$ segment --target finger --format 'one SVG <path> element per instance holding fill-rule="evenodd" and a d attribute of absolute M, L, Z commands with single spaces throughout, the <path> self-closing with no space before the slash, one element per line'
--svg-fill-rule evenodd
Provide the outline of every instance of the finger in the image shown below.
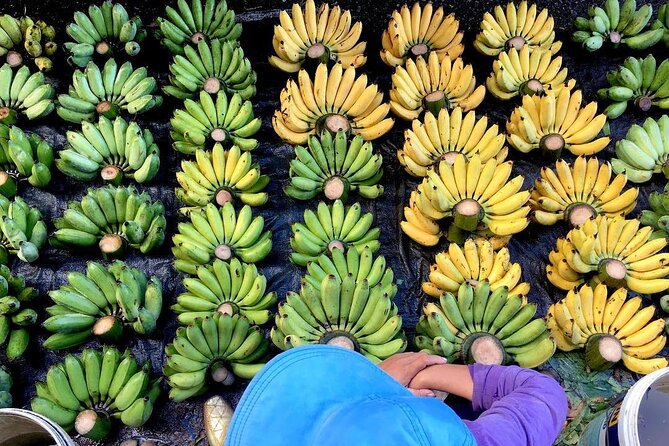
<path fill-rule="evenodd" d="M 421 353 L 414 353 L 407 361 L 407 373 L 412 377 L 414 376 L 429 365 L 428 362 L 429 355 L 425 353 L 419 352 Z"/>
<path fill-rule="evenodd" d="M 420 397 L 435 397 L 435 396 L 434 392 L 429 389 L 409 389 L 410 392 L 414 395 Z"/>
<path fill-rule="evenodd" d="M 426 361 L 426 365 L 428 366 L 444 364 L 448 363 L 447 359 L 441 356 L 435 355 L 429 355 Z"/>

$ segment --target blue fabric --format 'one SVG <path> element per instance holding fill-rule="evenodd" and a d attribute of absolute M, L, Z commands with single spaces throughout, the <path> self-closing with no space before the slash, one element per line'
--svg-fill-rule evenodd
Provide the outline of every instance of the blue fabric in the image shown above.
<path fill-rule="evenodd" d="M 458 416 L 446 405 L 435 399 L 414 396 L 400 384 L 360 354 L 336 347 L 317 345 L 292 349 L 274 358 L 250 383 L 235 411 L 226 442 L 226 446 L 393 446 L 476 446 L 473 436 Z"/>

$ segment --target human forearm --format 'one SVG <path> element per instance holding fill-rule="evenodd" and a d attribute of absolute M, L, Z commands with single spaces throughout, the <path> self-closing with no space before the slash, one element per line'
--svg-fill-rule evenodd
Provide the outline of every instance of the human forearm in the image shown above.
<path fill-rule="evenodd" d="M 410 383 L 409 387 L 416 389 L 426 389 L 442 391 L 471 400 L 473 395 L 474 385 L 468 366 L 464 365 L 443 364 L 441 365 L 434 365 L 426 368 L 417 374 L 415 378 Z"/>

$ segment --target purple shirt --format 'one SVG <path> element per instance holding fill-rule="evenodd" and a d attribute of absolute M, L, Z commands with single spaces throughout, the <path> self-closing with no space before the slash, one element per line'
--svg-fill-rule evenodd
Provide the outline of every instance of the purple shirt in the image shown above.
<path fill-rule="evenodd" d="M 474 410 L 483 412 L 475 421 L 464 421 L 473 434 L 479 446 L 552 446 L 563 427 L 568 412 L 567 400 L 564 390 L 555 380 L 550 377 L 535 371 L 514 366 L 490 366 L 475 364 L 469 366 L 474 386 L 472 403 Z"/>

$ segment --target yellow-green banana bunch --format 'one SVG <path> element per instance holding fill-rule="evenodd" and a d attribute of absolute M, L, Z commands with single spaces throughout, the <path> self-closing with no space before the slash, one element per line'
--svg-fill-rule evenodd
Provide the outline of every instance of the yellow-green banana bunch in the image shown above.
<path fill-rule="evenodd" d="M 669 46 L 669 4 L 665 3 L 658 8 L 658 12 L 656 20 L 652 23 L 651 28 L 654 29 L 662 29 L 663 31 L 662 37 L 661 39 L 665 46 Z"/>
<path fill-rule="evenodd" d="M 642 224 L 652 227 L 654 231 L 650 238 L 652 239 L 663 238 L 669 238 L 669 186 L 666 184 L 663 192 L 652 192 L 647 199 L 651 209 L 643 210 L 640 215 L 640 220 Z"/>
<path fill-rule="evenodd" d="M 13 399 L 11 394 L 11 390 L 13 385 L 13 381 L 12 377 L 9 373 L 4 367 L 0 365 L 0 409 L 8 408 L 13 405 Z"/>
<path fill-rule="evenodd" d="M 230 315 L 239 314 L 245 317 L 251 324 L 262 325 L 269 321 L 272 313 L 269 309 L 275 305 L 277 299 L 275 292 L 267 292 L 267 280 L 265 276 L 259 273 L 256 265 L 243 263 L 236 259 L 231 259 L 229 263 L 216 258 L 213 263 L 198 267 L 196 271 L 197 277 L 184 278 L 182 282 L 187 291 L 177 296 L 176 303 L 170 308 L 178 315 L 177 319 L 180 323 L 186 325 L 194 323 L 196 319 L 211 316 L 217 313 Z"/>
<path fill-rule="evenodd" d="M 426 302 L 423 306 L 423 313 L 416 327 L 415 345 L 421 350 L 446 357 L 449 363 L 454 362 L 493 364 L 516 363 L 522 367 L 533 368 L 542 365 L 553 356 L 556 346 L 547 329 L 545 320 L 541 318 L 534 318 L 538 307 L 533 303 L 524 303 L 520 295 L 510 295 L 506 287 L 499 287 L 493 291 L 486 279 L 474 285 L 463 283 L 456 292 L 447 292 L 441 295 L 438 303 Z"/>
<path fill-rule="evenodd" d="M 394 10 L 387 27 L 382 34 L 382 49 L 380 53 L 381 59 L 390 67 L 404 65 L 408 59 L 426 55 L 433 52 L 437 54 L 440 61 L 446 58 L 454 60 L 462 55 L 464 48 L 462 41 L 463 37 L 463 32 L 459 30 L 459 22 L 453 14 L 446 15 L 442 6 L 435 10 L 432 3 L 423 4 L 416 2 L 411 8 L 405 4 L 399 10 Z"/>
<path fill-rule="evenodd" d="M 0 194 L 0 264 L 7 264 L 11 255 L 15 255 L 22 261 L 31 263 L 38 259 L 40 250 L 46 242 L 48 236 L 46 224 L 42 219 L 42 215 L 38 208 L 29 206 L 21 197 L 16 196 L 11 201 Z"/>
<path fill-rule="evenodd" d="M 629 180 L 635 183 L 643 183 L 649 181 L 654 173 L 661 173 L 669 180 L 669 116 L 664 115 L 659 119 L 647 118 L 642 125 L 634 124 L 629 128 L 626 137 L 616 142 L 615 146 L 616 158 L 611 159 L 611 164 L 615 172 L 625 174 Z"/>
<path fill-rule="evenodd" d="M 13 361 L 21 357 L 28 347 L 32 327 L 36 322 L 38 316 L 36 311 L 30 307 L 32 301 L 37 297 L 38 293 L 34 288 L 26 286 L 25 279 L 21 276 L 12 274 L 11 270 L 5 265 L 0 265 L 0 347 L 4 346 L 4 352 L 7 360 Z M 0 394 L 0 407 L 2 406 L 2 397 Z M 3 379 L 0 375 L 0 384 Z"/>
<path fill-rule="evenodd" d="M 65 50 L 70 53 L 69 61 L 74 65 L 84 68 L 95 56 L 108 57 L 124 53 L 129 56 L 136 56 L 141 50 L 140 44 L 145 38 L 147 33 L 139 16 L 130 17 L 124 6 L 119 3 L 114 3 L 110 0 L 106 0 L 100 5 L 89 5 L 88 14 L 78 10 L 74 14 L 74 22 L 67 25 L 66 32 L 73 40 L 64 44 Z"/>
<path fill-rule="evenodd" d="M 68 94 L 62 94 L 58 96 L 57 114 L 63 119 L 70 122 L 79 123 L 83 121 L 93 121 L 99 115 L 112 119 L 119 115 L 122 110 L 132 115 L 144 113 L 162 104 L 162 97 L 155 95 L 158 86 L 155 78 L 149 76 L 146 67 L 141 67 L 135 70 L 130 62 L 126 62 L 119 67 L 114 59 L 109 59 L 105 64 L 102 70 L 93 62 L 89 62 L 83 72 L 78 69 L 74 72 L 71 85 L 68 90 Z"/>
<path fill-rule="evenodd" d="M 265 364 L 269 343 L 260 327 L 252 326 L 244 316 L 214 313 L 211 317 L 197 318 L 189 326 L 178 328 L 173 342 L 166 346 L 167 361 L 163 371 L 171 388 L 169 398 L 177 403 L 207 391 L 210 383 L 228 386 L 235 382 L 235 376 L 244 379 L 251 379 Z"/>
<path fill-rule="evenodd" d="M 78 355 L 66 355 L 61 363 L 52 366 L 48 371 L 44 380 L 36 383 L 36 395 L 31 402 L 32 410 L 52 420 L 68 432 L 75 433 L 95 441 L 100 441 L 107 437 L 111 429 L 113 419 L 119 419 L 124 425 L 135 428 L 144 425 L 151 416 L 155 402 L 160 394 L 160 379 L 150 379 L 151 365 L 147 362 L 141 365 L 129 350 L 122 352 L 112 347 L 103 347 L 102 351 L 93 349 L 85 349 Z"/>
<path fill-rule="evenodd" d="M 245 100 L 254 96 L 256 92 L 256 74 L 253 70 L 250 62 L 244 55 L 243 49 L 235 42 L 215 40 L 208 42 L 201 39 L 197 44 L 197 49 L 190 46 L 184 47 L 184 56 L 175 55 L 169 69 L 171 73 L 169 77 L 171 85 L 164 86 L 163 91 L 167 94 L 182 100 L 195 97 L 201 90 L 211 94 L 215 94 L 222 90 L 231 95 L 237 93 Z"/>
<path fill-rule="evenodd" d="M 25 179 L 33 186 L 43 188 L 51 182 L 51 174 L 50 169 L 53 163 L 53 151 L 50 145 L 38 135 L 33 133 L 26 133 L 16 126 L 6 126 L 0 123 L 0 194 L 10 198 L 17 193 L 17 180 Z"/>
<path fill-rule="evenodd" d="M 571 230 L 566 237 L 558 239 L 556 249 L 549 254 L 549 263 L 546 268 L 549 281 L 560 289 L 569 290 L 589 280 L 613 287 L 623 287 L 640 294 L 652 294 L 669 290 L 669 253 L 661 253 L 668 243 L 668 239 L 662 238 L 650 239 L 654 228 L 646 225 L 640 228 L 640 220 L 627 220 L 622 217 L 614 217 L 598 216 Z"/>
<path fill-rule="evenodd" d="M 304 223 L 296 222 L 291 226 L 292 234 L 290 241 L 290 245 L 293 251 L 290 255 L 290 259 L 295 265 L 306 266 L 309 262 L 317 260 L 320 255 L 331 253 L 335 250 L 346 251 L 354 249 L 361 253 L 366 247 L 375 253 L 380 247 L 379 239 L 380 231 L 377 227 L 372 228 L 374 217 L 372 213 L 363 213 L 361 205 L 357 202 L 350 206 L 345 206 L 341 200 L 336 200 L 331 204 L 319 203 L 316 212 L 310 209 L 304 211 Z"/>
<path fill-rule="evenodd" d="M 175 269 L 191 275 L 196 275 L 199 266 L 211 264 L 217 259 L 227 261 L 233 258 L 238 258 L 245 263 L 255 263 L 261 261 L 270 253 L 272 246 L 272 231 L 264 229 L 264 218 L 259 215 L 254 217 L 250 206 L 246 205 L 237 213 L 231 202 L 226 202 L 220 208 L 211 203 L 200 209 L 193 209 L 188 216 L 190 221 L 179 223 L 177 227 L 178 232 L 173 236 L 173 245 L 172 252 L 176 258 L 175 263 Z"/>
<path fill-rule="evenodd" d="M 329 3 L 322 3 L 317 11 L 314 0 L 307 0 L 303 8 L 297 3 L 293 4 L 291 16 L 286 10 L 282 10 L 279 15 L 280 24 L 274 26 L 273 47 L 276 54 L 269 57 L 269 64 L 285 72 L 292 73 L 298 72 L 305 63 L 324 63 L 328 64 L 339 63 L 346 67 L 360 68 L 366 61 L 365 50 L 367 42 L 359 41 L 362 30 L 362 22 L 351 23 L 351 13 L 347 10 L 342 11 L 339 6 L 330 7 Z"/>
<path fill-rule="evenodd" d="M 5 58 L 4 62 L 8 63 L 12 68 L 19 66 L 23 63 L 23 56 L 21 55 L 19 46 L 23 40 L 24 35 L 21 29 L 21 24 L 19 20 L 8 14 L 0 14 L 0 55 Z"/>
<path fill-rule="evenodd" d="M 654 357 L 664 349 L 667 337 L 662 334 L 665 324 L 662 318 L 652 320 L 657 309 L 653 306 L 642 307 L 642 297 L 628 297 L 626 288 L 618 288 L 609 297 L 606 285 L 600 283 L 594 288 L 586 284 L 579 289 L 573 288 L 562 300 L 550 306 L 547 316 L 547 325 L 559 349 L 565 352 L 585 348 L 585 362 L 589 369 L 597 371 L 608 369 L 621 360 L 626 368 L 635 373 L 644 375 L 667 366 L 669 361 L 663 357 Z"/>
<path fill-rule="evenodd" d="M 535 48 L 531 50 L 529 46 L 524 46 L 519 50 L 513 47 L 499 54 L 497 59 L 493 63 L 493 71 L 486 80 L 486 85 L 489 92 L 498 99 L 507 100 L 520 95 L 533 95 L 553 91 L 556 95 L 563 89 L 571 90 L 575 85 L 575 79 L 567 80 L 568 71 L 566 67 L 562 68 L 562 56 L 554 57 L 550 49 Z"/>
<path fill-rule="evenodd" d="M 474 42 L 474 46 L 480 53 L 490 56 L 496 56 L 503 51 L 513 48 L 520 49 L 527 45 L 532 51 L 536 48 L 550 50 L 551 54 L 556 54 L 563 44 L 559 41 L 555 41 L 554 19 L 545 8 L 538 12 L 537 5 L 532 3 L 529 7 L 527 1 L 523 0 L 516 6 L 513 2 L 509 2 L 505 7 L 498 5 L 494 8 L 494 15 L 489 12 L 486 12 L 480 25 L 480 30 Z"/>
<path fill-rule="evenodd" d="M 82 120 L 81 131 L 67 131 L 68 144 L 59 151 L 59 157 L 56 161 L 56 165 L 61 172 L 79 181 L 93 181 L 100 176 L 104 182 L 119 186 L 125 177 L 141 184 L 152 180 L 156 175 L 160 166 L 160 151 L 149 129 L 143 129 L 134 121 L 128 122 L 120 116 L 113 120 L 100 116 L 97 124 Z"/>
<path fill-rule="evenodd" d="M 576 30 L 572 35 L 572 40 L 580 44 L 588 51 L 593 52 L 598 50 L 606 43 L 610 43 L 615 49 L 622 44 L 634 50 L 644 50 L 658 43 L 663 37 L 664 29 L 658 28 L 646 29 L 652 15 L 653 9 L 651 4 L 645 4 L 637 10 L 636 0 L 624 0 L 621 5 L 620 0 L 605 0 L 603 7 L 589 7 L 587 17 L 577 17 L 574 25 Z"/>
<path fill-rule="evenodd" d="M 297 82 L 290 78 L 280 95 L 280 108 L 275 111 L 272 122 L 275 132 L 284 140 L 294 145 L 307 143 L 310 134 L 320 134 L 324 129 L 334 133 L 341 131 L 361 136 L 366 142 L 376 139 L 390 131 L 394 123 L 394 119 L 387 117 L 390 106 L 383 102 L 383 93 L 376 84 L 369 84 L 366 74 L 357 76 L 354 68 L 343 69 L 342 64 L 335 64 L 330 70 L 326 64 L 320 64 L 316 70 L 313 80 L 306 70 L 299 70 Z"/>
<path fill-rule="evenodd" d="M 488 281 L 491 292 L 503 286 L 507 288 L 509 295 L 518 295 L 525 301 L 530 289 L 530 283 L 522 282 L 522 271 L 519 263 L 511 263 L 509 250 L 505 247 L 495 251 L 491 242 L 483 238 L 471 239 L 466 240 L 463 247 L 451 242 L 447 250 L 439 253 L 435 257 L 436 263 L 431 266 L 427 281 L 422 283 L 422 290 L 431 297 L 438 298 L 445 292 L 456 293 L 463 283 L 468 283 L 474 286 L 484 280 Z"/>
<path fill-rule="evenodd" d="M 300 200 L 309 200 L 322 192 L 328 200 L 340 199 L 346 201 L 350 192 L 355 191 L 364 198 L 373 199 L 378 197 L 383 193 L 384 187 L 378 183 L 383 175 L 382 162 L 382 155 L 373 153 L 373 147 L 371 142 L 365 142 L 361 136 L 357 135 L 349 142 L 345 132 L 339 131 L 334 135 L 327 131 L 323 131 L 320 136 L 310 134 L 307 147 L 301 146 L 295 146 L 295 152 L 296 158 L 290 161 L 290 183 L 284 188 L 284 192 L 293 199 Z"/>
<path fill-rule="evenodd" d="M 47 308 L 48 317 L 42 325 L 53 334 L 42 343 L 45 348 L 52 350 L 61 350 L 85 343 L 94 336 L 102 342 L 118 342 L 124 334 L 124 328 L 128 327 L 141 335 L 153 333 L 162 309 L 162 284 L 157 276 L 147 277 L 143 272 L 120 261 L 115 261 L 107 267 L 97 262 L 88 262 L 85 274 L 73 270 L 66 273 L 67 284 L 48 293 L 55 305 Z"/>
<path fill-rule="evenodd" d="M 541 169 L 540 176 L 536 181 L 530 196 L 529 204 L 533 211 L 534 220 L 543 225 L 552 225 L 560 221 L 567 221 L 572 227 L 576 227 L 600 214 L 610 217 L 626 215 L 635 208 L 639 189 L 633 187 L 623 192 L 628 177 L 621 173 L 611 180 L 612 172 L 610 163 L 602 163 L 596 158 L 578 157 L 571 166 L 565 160 L 557 160 L 554 171 L 545 167 Z"/>
<path fill-rule="evenodd" d="M 418 119 L 412 120 L 412 128 L 404 131 L 404 147 L 397 152 L 398 160 L 409 174 L 419 177 L 425 177 L 429 168 L 436 165 L 442 160 L 453 162 L 456 155 L 462 153 L 469 158 L 477 153 L 484 162 L 491 158 L 495 158 L 503 162 L 506 158 L 508 150 L 504 145 L 505 141 L 504 135 L 499 133 L 497 123 L 488 127 L 488 117 L 477 119 L 474 111 L 470 111 L 465 114 L 461 107 L 455 107 L 450 112 L 444 108 L 436 115 L 430 112 L 426 112 L 422 121 Z"/>
<path fill-rule="evenodd" d="M 49 115 L 55 108 L 53 99 L 55 95 L 55 90 L 50 84 L 45 82 L 45 78 L 43 72 L 31 73 L 26 65 L 15 71 L 9 64 L 4 64 L 0 69 L 0 123 L 7 125 L 15 124 L 21 118 L 32 120 Z"/>
<path fill-rule="evenodd" d="M 5 56 L 6 61 L 13 69 L 25 63 L 26 58 L 31 59 L 40 72 L 50 71 L 54 63 L 50 58 L 56 51 L 58 47 L 55 41 L 55 29 L 41 20 L 35 21 L 26 15 L 18 19 L 4 13 L 0 17 L 0 56 Z"/>
<path fill-rule="evenodd" d="M 465 65 L 461 58 L 451 59 L 447 57 L 440 60 L 437 53 L 432 52 L 426 57 L 420 56 L 415 60 L 407 60 L 405 66 L 397 66 L 392 77 L 392 88 L 390 92 L 390 108 L 396 115 L 402 119 L 410 121 L 418 118 L 423 111 L 430 111 L 436 116 L 442 108 L 452 109 L 459 106 L 465 112 L 476 108 L 483 100 L 486 91 L 483 85 L 476 86 L 476 78 L 474 77 L 472 65 Z"/>
<path fill-rule="evenodd" d="M 163 204 L 159 200 L 153 201 L 146 192 L 140 194 L 133 186 L 118 186 L 108 185 L 97 188 L 89 188 L 80 201 L 71 201 L 61 217 L 54 220 L 55 231 L 50 239 L 50 244 L 55 247 L 73 250 L 97 246 L 105 258 L 116 258 L 124 255 L 129 247 L 138 250 L 144 255 L 161 246 L 164 240 L 166 223 Z"/>
<path fill-rule="evenodd" d="M 163 46 L 174 54 L 184 55 L 184 46 L 195 45 L 201 40 L 210 41 L 214 40 L 221 41 L 237 41 L 242 33 L 242 25 L 235 20 L 235 12 L 228 8 L 226 0 L 206 0 L 203 4 L 203 0 L 192 0 L 189 7 L 187 0 L 177 0 L 177 9 L 170 6 L 165 7 L 165 18 L 160 17 L 155 20 L 159 27 L 156 33 Z"/>

